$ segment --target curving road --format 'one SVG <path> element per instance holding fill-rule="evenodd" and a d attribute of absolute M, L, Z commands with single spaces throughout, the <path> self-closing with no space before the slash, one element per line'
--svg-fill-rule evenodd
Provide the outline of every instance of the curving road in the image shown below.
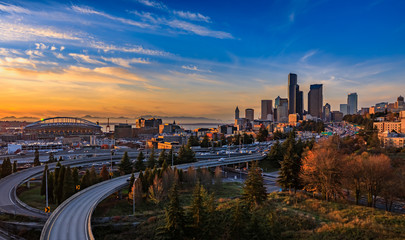
<path fill-rule="evenodd" d="M 42 175 L 45 166 L 43 165 L 23 170 L 16 173 L 10 175 L 4 178 L 0 179 L 0 211 L 6 213 L 26 216 L 44 219 L 48 217 L 44 212 L 37 209 L 32 208 L 20 201 L 16 195 L 16 189 L 19 185 L 36 176 Z M 62 161 L 61 164 L 67 166 L 80 166 L 93 163 L 102 162 L 109 162 L 111 158 L 106 156 L 104 157 L 99 157 L 90 159 L 82 160 L 70 160 Z M 56 167 L 56 163 L 47 164 L 49 169 L 53 169 Z M 116 157 L 112 160 L 116 162 L 122 158 L 120 157 Z"/>
<path fill-rule="evenodd" d="M 127 180 L 130 175 L 126 175 L 121 177 L 106 181 L 100 183 L 85 189 L 77 193 L 62 203 L 52 214 L 47 221 L 41 233 L 41 240 L 92 240 L 94 239 L 91 228 L 91 216 L 98 203 L 111 194 L 127 186 Z M 186 169 L 191 166 L 197 167 L 212 167 L 224 165 L 235 164 L 257 160 L 262 160 L 264 157 L 258 153 L 253 155 L 248 155 L 223 159 L 221 161 L 215 160 L 204 161 L 187 164 L 178 165 L 177 168 L 182 169 Z"/>

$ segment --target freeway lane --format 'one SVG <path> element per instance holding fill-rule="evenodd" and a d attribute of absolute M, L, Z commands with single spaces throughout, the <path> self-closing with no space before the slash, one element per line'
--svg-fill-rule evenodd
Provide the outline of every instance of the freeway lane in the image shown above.
<path fill-rule="evenodd" d="M 0 211 L 5 213 L 21 215 L 45 219 L 48 217 L 45 213 L 39 210 L 30 207 L 23 203 L 17 198 L 16 193 L 16 188 L 21 184 L 35 176 L 42 175 L 43 169 L 44 171 L 44 166 L 38 166 L 32 168 L 26 169 L 10 175 L 4 178 L 0 179 Z M 62 165 L 77 166 L 89 164 L 99 162 L 110 162 L 110 156 L 106 156 L 104 157 L 99 157 L 90 159 L 82 160 L 68 160 L 60 162 Z M 48 164 L 49 169 L 54 169 L 57 163 Z M 121 157 L 117 158 L 112 161 L 119 161 Z"/>
<path fill-rule="evenodd" d="M 77 193 L 65 201 L 55 210 L 47 221 L 42 231 L 41 236 L 41 240 L 90 240 L 94 239 L 91 229 L 91 216 L 98 203 L 114 192 L 127 186 L 127 180 L 130 175 L 126 175 L 121 177 L 105 181 L 85 189 Z M 243 162 L 258 160 L 262 160 L 264 157 L 259 154 L 254 154 L 225 159 L 221 161 L 216 160 L 204 161 L 187 164 L 177 165 L 176 167 L 180 169 L 186 169 L 191 166 L 197 167 L 212 167 L 231 164 L 235 164 Z"/>

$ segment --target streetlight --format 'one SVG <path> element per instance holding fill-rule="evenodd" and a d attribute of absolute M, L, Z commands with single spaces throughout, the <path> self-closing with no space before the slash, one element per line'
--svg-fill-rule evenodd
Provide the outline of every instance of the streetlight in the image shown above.
<path fill-rule="evenodd" d="M 134 179 L 133 186 L 133 216 L 135 216 L 135 185 L 136 179 Z"/>
<path fill-rule="evenodd" d="M 109 173 L 111 180 L 112 178 L 112 174 L 113 176 L 112 169 L 112 156 L 113 152 L 111 149 L 110 154 L 111 160 L 110 165 L 111 163 L 110 168 L 110 173 Z"/>
<path fill-rule="evenodd" d="M 174 152 L 173 145 L 171 148 L 172 152 L 171 150 L 172 154 L 172 164 L 171 164 L 173 168 L 174 162 Z"/>
<path fill-rule="evenodd" d="M 48 174 L 48 170 L 46 167 L 45 171 L 46 185 L 46 208 L 47 210 L 49 206 L 48 201 L 48 176 L 47 172 Z"/>

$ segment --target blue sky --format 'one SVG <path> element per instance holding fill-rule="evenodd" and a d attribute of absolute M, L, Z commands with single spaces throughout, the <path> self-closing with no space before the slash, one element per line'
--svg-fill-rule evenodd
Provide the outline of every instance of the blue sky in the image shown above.
<path fill-rule="evenodd" d="M 334 110 L 339 110 L 339 103 L 345 103 L 348 92 L 359 92 L 359 106 L 367 107 L 381 101 L 394 102 L 397 96 L 405 94 L 405 14 L 405 1 L 325 1 L 286 0 L 266 1 L 178 1 L 134 0 L 108 1 L 71 1 L 63 3 L 52 1 L 18 1 L 0 1 L 0 70 L 3 86 L 0 92 L 0 99 L 3 103 L 0 109 L 4 116 L 43 116 L 66 115 L 128 116 L 133 117 L 150 114 L 164 116 L 192 116 L 228 120 L 232 119 L 235 106 L 256 109 L 256 116 L 260 115 L 260 100 L 287 96 L 287 78 L 289 71 L 298 74 L 298 81 L 304 92 L 304 109 L 308 108 L 306 98 L 310 84 L 324 83 L 324 103 L 329 102 Z"/>

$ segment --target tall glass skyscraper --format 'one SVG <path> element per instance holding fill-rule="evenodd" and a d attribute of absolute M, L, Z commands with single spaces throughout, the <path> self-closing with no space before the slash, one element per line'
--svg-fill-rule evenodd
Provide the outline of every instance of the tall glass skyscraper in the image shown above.
<path fill-rule="evenodd" d="M 323 89 L 323 85 L 321 84 L 313 84 L 315 85 L 310 85 L 310 90 L 308 94 L 308 111 L 311 116 L 315 117 L 322 118 L 323 98 L 323 92 L 322 94 Z"/>
<path fill-rule="evenodd" d="M 358 110 L 358 97 L 357 93 L 352 93 L 348 94 L 347 105 L 348 103 L 348 113 L 351 114 L 357 114 Z"/>

